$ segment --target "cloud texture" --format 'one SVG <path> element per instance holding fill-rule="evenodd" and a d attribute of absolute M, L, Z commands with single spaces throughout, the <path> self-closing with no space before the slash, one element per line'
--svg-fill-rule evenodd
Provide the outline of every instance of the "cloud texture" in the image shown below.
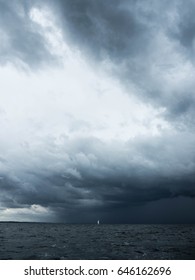
<path fill-rule="evenodd" d="M 194 75 L 195 71 L 193 54 L 195 38 L 193 14 L 195 6 L 192 0 L 187 3 L 183 0 L 167 1 L 124 1 L 66 0 L 28 1 L 18 0 L 13 3 L 0 0 L 0 34 L 1 38 L 0 53 L 0 184 L 0 202 L 1 220 L 19 220 L 69 222 L 93 222 L 99 219 L 105 222 L 194 222 L 195 170 Z"/>

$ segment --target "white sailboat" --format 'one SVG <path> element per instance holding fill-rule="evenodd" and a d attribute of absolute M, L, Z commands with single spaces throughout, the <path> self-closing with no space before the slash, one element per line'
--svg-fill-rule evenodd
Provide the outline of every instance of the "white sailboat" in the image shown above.
<path fill-rule="evenodd" d="M 98 226 L 100 223 L 100 221 L 98 219 L 97 222 Z"/>

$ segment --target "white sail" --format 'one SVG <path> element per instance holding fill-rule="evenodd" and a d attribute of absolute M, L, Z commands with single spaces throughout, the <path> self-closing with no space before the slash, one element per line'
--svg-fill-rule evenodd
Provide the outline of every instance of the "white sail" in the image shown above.
<path fill-rule="evenodd" d="M 100 223 L 100 221 L 98 219 L 97 222 L 98 226 Z"/>

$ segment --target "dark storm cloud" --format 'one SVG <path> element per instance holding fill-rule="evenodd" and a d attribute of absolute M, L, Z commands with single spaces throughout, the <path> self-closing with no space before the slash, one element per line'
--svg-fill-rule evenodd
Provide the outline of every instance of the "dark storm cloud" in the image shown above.
<path fill-rule="evenodd" d="M 102 142 L 91 138 L 89 139 L 81 139 L 68 142 L 60 152 L 63 160 L 58 157 L 52 162 L 53 165 L 64 165 L 64 169 L 55 171 L 51 168 L 51 159 L 48 158 L 39 163 L 37 167 L 33 166 L 25 171 L 16 171 L 12 175 L 12 179 L 5 179 L 2 174 L 1 185 L 2 190 L 1 201 L 1 205 L 12 208 L 31 207 L 31 205 L 39 205 L 51 209 L 55 214 L 55 221 L 78 222 L 90 222 L 96 220 L 100 215 L 102 220 L 114 222 L 114 213 L 118 213 L 115 222 L 131 222 L 136 220 L 136 214 L 139 222 L 146 222 L 152 220 L 152 216 L 145 218 L 140 216 L 146 204 L 150 213 L 150 204 L 156 201 L 160 201 L 161 207 L 166 199 L 175 199 L 176 203 L 179 197 L 185 197 L 193 200 L 195 196 L 194 186 L 195 182 L 194 170 L 195 162 L 192 152 L 193 150 L 192 143 L 185 144 L 184 139 L 175 144 L 170 141 L 166 143 L 169 139 L 157 140 L 151 139 L 147 142 L 134 144 L 128 143 L 116 150 L 112 147 L 107 146 Z M 57 146 L 53 145 L 53 149 L 50 149 L 50 153 L 56 154 Z M 182 157 L 181 148 L 186 149 L 184 154 L 182 164 L 179 157 Z M 166 215 L 159 221 L 166 222 Z M 39 170 L 39 166 L 45 166 L 45 170 Z M 130 216 L 121 217 L 126 213 L 130 213 Z M 178 219 L 173 217 L 171 222 L 175 222 Z M 165 149 L 170 149 L 169 153 L 165 153 Z M 135 215 L 133 219 L 131 214 L 132 210 Z M 110 150 L 114 151 L 111 155 Z M 182 207 L 185 207 L 185 200 L 184 203 Z M 181 222 L 185 222 L 184 218 Z M 191 167 L 187 166 L 189 163 Z"/>
<path fill-rule="evenodd" d="M 37 26 L 29 17 L 29 12 L 32 7 L 50 7 L 55 15 L 55 19 L 64 32 L 64 38 L 80 51 L 88 62 L 98 67 L 108 67 L 109 74 L 118 79 L 129 94 L 135 95 L 147 104 L 154 106 L 158 109 L 164 109 L 163 115 L 173 129 L 173 133 L 157 136 L 135 138 L 131 140 L 106 143 L 94 137 L 72 138 L 64 138 L 61 144 L 56 144 L 55 139 L 41 138 L 42 146 L 31 150 L 31 142 L 23 146 L 20 153 L 5 157 L 0 156 L 0 185 L 1 189 L 0 202 L 1 207 L 19 209 L 24 207 L 30 209 L 32 205 L 41 205 L 55 212 L 55 221 L 80 222 L 89 222 L 99 219 L 110 222 L 195 222 L 192 214 L 194 210 L 195 184 L 194 122 L 195 118 L 194 79 L 194 61 L 193 56 L 195 45 L 194 18 L 195 6 L 193 1 L 158 1 L 154 0 L 146 1 L 126 1 L 81 0 L 11 1 L 0 0 L 0 35 L 3 39 L 0 48 L 0 60 L 2 64 L 11 61 L 17 64 L 21 61 L 33 67 L 45 62 L 50 62 L 54 59 L 43 36 L 38 31 Z M 91 129 L 91 124 L 74 120 L 70 118 L 71 132 L 77 132 L 82 125 L 86 131 Z M 135 87 L 135 93 L 128 89 L 131 84 Z"/>
<path fill-rule="evenodd" d="M 177 117 L 185 125 L 185 119 L 188 123 L 194 119 L 194 101 L 193 94 L 194 82 L 190 80 L 180 81 L 180 88 L 176 87 L 170 81 L 172 75 L 177 75 L 172 79 L 177 79 L 178 65 L 193 62 L 194 23 L 193 16 L 195 9 L 194 1 L 189 1 L 187 6 L 185 1 L 150 1 L 104 1 L 88 0 L 80 1 L 60 0 L 54 1 L 50 0 L 44 1 L 16 1 L 12 3 L 1 0 L 0 4 L 1 20 L 1 35 L 3 43 L 0 48 L 1 62 L 18 60 L 27 63 L 31 66 L 54 59 L 45 40 L 38 31 L 38 26 L 29 19 L 29 12 L 32 7 L 41 7 L 48 6 L 53 9 L 56 19 L 64 31 L 65 36 L 69 38 L 87 56 L 96 60 L 104 62 L 109 60 L 114 64 L 112 72 L 128 87 L 129 83 L 135 84 L 138 88 L 137 95 L 146 101 L 167 109 L 166 117 L 170 120 L 177 121 Z M 168 81 L 166 75 L 171 76 Z M 191 85 L 186 87 L 186 82 Z"/>
<path fill-rule="evenodd" d="M 1 39 L 0 54 L 0 63 L 5 64 L 9 62 L 13 63 L 18 66 L 22 66 L 22 63 L 26 63 L 28 66 L 33 67 L 42 63 L 55 61 L 55 57 L 51 54 L 47 43 L 43 37 L 38 31 L 38 26 L 30 19 L 29 12 L 32 7 L 33 1 L 25 1 L 21 0 L 11 1 L 0 0 L 0 35 Z"/>
<path fill-rule="evenodd" d="M 143 100 L 154 104 L 160 107 L 164 107 L 167 111 L 165 115 L 169 120 L 176 122 L 179 120 L 185 126 L 189 124 L 193 124 L 194 114 L 194 82 L 186 77 L 184 80 L 179 73 L 187 70 L 181 66 L 193 62 L 194 38 L 194 18 L 195 6 L 193 1 L 189 1 L 187 6 L 185 1 L 140 1 L 102 1 L 89 0 L 79 1 L 57 1 L 47 1 L 58 8 L 58 13 L 61 18 L 60 23 L 66 35 L 88 56 L 92 57 L 96 60 L 104 62 L 110 60 L 114 65 L 112 73 L 124 83 L 127 87 L 131 83 L 135 84 L 139 89 L 137 93 Z M 176 87 L 174 83 L 174 79 L 179 79 L 180 88 Z"/>
<path fill-rule="evenodd" d="M 126 57 L 131 53 L 136 55 L 143 50 L 142 43 L 146 29 L 144 25 L 136 16 L 136 6 L 134 1 L 101 1 L 93 1 L 86 0 L 82 1 L 58 1 L 57 4 L 59 4 L 61 8 L 62 21 L 64 21 L 64 28 L 67 30 L 70 37 L 79 44 L 83 45 L 87 50 L 93 52 L 97 59 L 104 57 L 104 55 L 108 55 L 113 58 L 118 59 Z M 129 2 L 129 7 L 127 7 L 128 3 Z"/>
<path fill-rule="evenodd" d="M 178 1 L 177 6 L 178 8 L 178 12 L 179 16 L 177 28 L 176 30 L 172 30 L 172 35 L 175 35 L 176 38 L 186 50 L 187 54 L 189 55 L 193 62 L 194 62 L 193 55 L 194 44 L 195 34 L 194 27 L 195 29 L 195 22 L 193 14 L 194 14 L 195 9 L 195 5 L 194 1 L 189 1 L 187 6 L 185 2 L 186 1 Z"/>

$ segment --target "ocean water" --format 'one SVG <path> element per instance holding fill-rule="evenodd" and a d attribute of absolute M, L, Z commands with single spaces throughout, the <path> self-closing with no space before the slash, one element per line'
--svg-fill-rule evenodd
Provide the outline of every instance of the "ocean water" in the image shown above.
<path fill-rule="evenodd" d="M 108 224 L 93 225 L 91 224 L 60 224 L 38 223 L 0 223 L 0 259 L 14 259 L 27 260 L 34 259 L 43 260 L 52 259 L 50 260 L 61 259 L 76 260 L 83 259 L 87 260 L 94 259 L 148 259 L 195 259 L 195 225 L 141 225 L 119 224 L 112 225 Z"/>

